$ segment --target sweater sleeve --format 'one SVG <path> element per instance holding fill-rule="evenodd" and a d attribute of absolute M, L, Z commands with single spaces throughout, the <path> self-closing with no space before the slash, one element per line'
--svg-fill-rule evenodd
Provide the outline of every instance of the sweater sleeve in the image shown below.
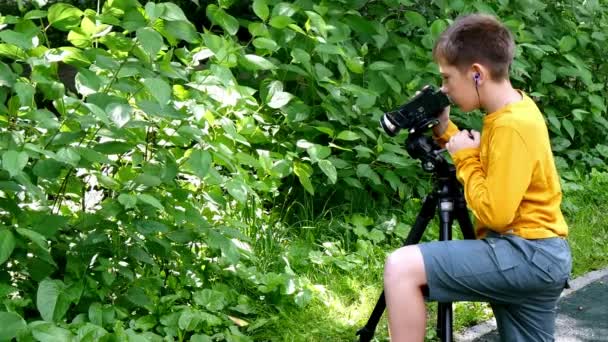
<path fill-rule="evenodd" d="M 479 154 L 479 149 L 464 149 L 457 152 L 453 157 L 457 170 L 457 177 L 464 185 L 465 199 L 480 223 L 497 232 L 504 232 L 510 229 L 509 225 L 514 221 L 522 199 L 531 181 L 534 166 L 534 162 L 523 139 L 517 131 L 510 127 L 498 127 L 492 132 L 487 170 L 483 169 Z"/>
<path fill-rule="evenodd" d="M 445 145 L 449 140 L 452 136 L 459 132 L 459 130 L 457 126 L 450 120 L 448 124 L 448 126 L 442 136 L 434 136 L 435 141 L 444 149 Z"/>

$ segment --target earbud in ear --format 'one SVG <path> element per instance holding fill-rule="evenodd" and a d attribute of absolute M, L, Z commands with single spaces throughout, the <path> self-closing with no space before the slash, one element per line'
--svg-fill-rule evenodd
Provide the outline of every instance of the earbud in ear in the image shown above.
<path fill-rule="evenodd" d="M 480 79 L 480 75 L 479 73 L 475 73 L 474 76 L 475 85 L 477 86 Z"/>

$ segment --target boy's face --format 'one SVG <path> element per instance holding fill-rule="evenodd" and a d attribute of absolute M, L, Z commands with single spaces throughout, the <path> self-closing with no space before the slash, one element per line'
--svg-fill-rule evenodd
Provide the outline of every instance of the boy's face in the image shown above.
<path fill-rule="evenodd" d="M 451 65 L 440 59 L 438 61 L 439 69 L 442 79 L 442 85 L 441 90 L 448 95 L 452 102 L 456 105 L 463 111 L 468 112 L 477 109 L 479 106 L 479 99 L 475 88 L 474 71 L 462 71 L 456 67 Z"/>

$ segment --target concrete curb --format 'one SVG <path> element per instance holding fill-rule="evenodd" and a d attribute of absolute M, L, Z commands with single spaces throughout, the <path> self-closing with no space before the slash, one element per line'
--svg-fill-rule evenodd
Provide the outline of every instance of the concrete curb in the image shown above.
<path fill-rule="evenodd" d="M 470 342 L 496 329 L 496 320 L 493 318 L 472 327 L 471 327 L 460 333 L 455 333 L 454 340 L 460 342 Z M 567 296 L 597 280 L 598 280 L 608 275 L 608 267 L 600 270 L 590 272 L 570 281 L 571 288 L 563 291 L 560 298 Z"/>

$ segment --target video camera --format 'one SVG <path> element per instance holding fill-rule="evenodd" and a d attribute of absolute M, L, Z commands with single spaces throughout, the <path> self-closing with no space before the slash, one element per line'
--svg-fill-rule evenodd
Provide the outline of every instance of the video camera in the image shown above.
<path fill-rule="evenodd" d="M 430 128 L 439 122 L 437 118 L 444 108 L 450 104 L 448 97 L 440 90 L 436 90 L 433 86 L 426 86 L 422 91 L 415 96 L 408 102 L 395 110 L 384 113 L 380 120 L 381 125 L 384 130 L 389 136 L 393 137 L 402 129 L 406 129 L 411 133 L 424 129 Z"/>

